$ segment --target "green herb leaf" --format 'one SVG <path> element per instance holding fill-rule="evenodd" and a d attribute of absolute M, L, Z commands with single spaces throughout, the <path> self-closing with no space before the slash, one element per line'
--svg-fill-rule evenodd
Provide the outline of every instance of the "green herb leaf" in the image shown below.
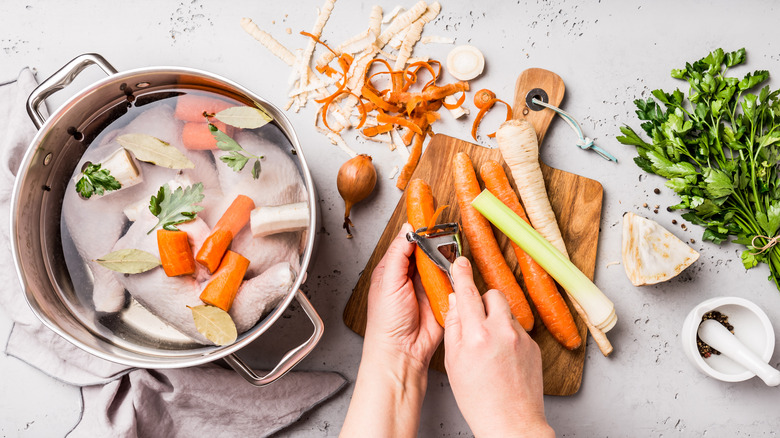
<path fill-rule="evenodd" d="M 193 220 L 198 212 L 203 210 L 203 206 L 195 205 L 204 199 L 202 182 L 185 188 L 179 187 L 173 192 L 167 184 L 160 187 L 158 194 L 150 199 L 150 204 L 149 209 L 158 219 L 157 224 L 146 234 L 149 234 L 160 226 L 167 230 L 177 231 L 176 225 Z"/>
<path fill-rule="evenodd" d="M 225 133 L 221 131 L 213 124 L 209 123 L 208 127 L 217 142 L 217 146 L 220 150 L 227 151 L 243 151 L 243 148 L 233 139 Z"/>
<path fill-rule="evenodd" d="M 88 163 L 83 172 L 81 177 L 76 183 L 76 191 L 83 197 L 88 199 L 94 194 L 101 196 L 107 191 L 120 190 L 121 184 L 111 175 L 109 170 L 101 168 L 101 164 L 96 164 Z"/>
<path fill-rule="evenodd" d="M 188 158 L 177 149 L 169 144 L 155 137 L 143 134 L 125 134 L 116 138 L 117 142 L 125 148 L 133 153 L 138 160 L 148 162 L 163 167 L 174 169 L 187 169 L 196 167 Z"/>
<path fill-rule="evenodd" d="M 248 162 L 249 158 L 240 153 L 235 151 L 231 151 L 230 153 L 220 156 L 220 160 L 228 165 L 232 169 L 236 172 L 240 172 L 245 166 Z"/>
<path fill-rule="evenodd" d="M 145 251 L 137 249 L 124 249 L 115 251 L 95 260 L 99 264 L 104 267 L 113 271 L 128 274 L 135 274 L 145 272 L 161 265 L 157 256 Z"/>
<path fill-rule="evenodd" d="M 215 118 L 224 123 L 238 128 L 253 129 L 261 127 L 273 120 L 271 116 L 261 109 L 247 106 L 232 107 L 216 113 Z"/>
<path fill-rule="evenodd" d="M 218 346 L 227 345 L 233 343 L 237 338 L 237 330 L 235 324 L 229 314 L 220 308 L 210 305 L 200 305 L 193 307 L 188 306 L 192 312 L 194 322 L 195 326 L 199 333 Z"/>
<path fill-rule="evenodd" d="M 210 123 L 208 125 L 212 134 L 217 141 L 217 147 L 222 150 L 230 153 L 218 157 L 221 161 L 225 163 L 236 172 L 240 172 L 246 165 L 250 159 L 256 159 L 255 163 L 252 169 L 252 175 L 254 179 L 259 179 L 260 165 L 259 161 L 265 157 L 257 156 L 249 153 L 232 138 L 220 130 L 213 124 Z"/>
<path fill-rule="evenodd" d="M 755 254 L 748 250 L 744 250 L 741 254 L 741 260 L 743 265 L 746 269 L 750 269 L 758 265 L 758 261 Z"/>
<path fill-rule="evenodd" d="M 254 179 L 258 179 L 261 169 L 261 164 L 259 159 L 256 159 L 253 166 L 252 171 L 252 175 Z"/>

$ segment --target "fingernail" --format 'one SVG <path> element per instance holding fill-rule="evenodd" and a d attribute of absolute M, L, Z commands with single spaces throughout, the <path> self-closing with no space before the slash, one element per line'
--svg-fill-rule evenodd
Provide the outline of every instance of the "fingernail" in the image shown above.
<path fill-rule="evenodd" d="M 403 224 L 401 230 L 405 233 L 410 232 L 408 231 L 413 231 L 413 227 L 408 222 Z"/>
<path fill-rule="evenodd" d="M 462 257 L 462 256 L 458 258 L 455 263 L 460 267 L 466 268 L 470 267 L 470 263 L 469 261 L 466 257 Z"/>
<path fill-rule="evenodd" d="M 455 293 L 451 293 L 448 295 L 449 301 L 449 307 L 452 308 L 456 306 L 456 297 Z"/>

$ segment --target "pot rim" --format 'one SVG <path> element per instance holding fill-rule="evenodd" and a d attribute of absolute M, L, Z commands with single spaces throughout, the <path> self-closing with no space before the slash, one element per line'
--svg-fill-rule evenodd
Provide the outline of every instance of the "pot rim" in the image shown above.
<path fill-rule="evenodd" d="M 37 318 L 46 326 L 74 345 L 102 359 L 132 367 L 165 369 L 189 367 L 205 364 L 232 354 L 251 343 L 271 327 L 281 316 L 296 296 L 301 286 L 305 282 L 316 240 L 316 227 L 319 214 L 316 190 L 312 177 L 297 135 L 286 115 L 275 105 L 243 86 L 222 76 L 195 68 L 176 66 L 150 66 L 121 71 L 94 82 L 74 94 L 49 115 L 30 143 L 19 165 L 12 190 L 10 214 L 10 241 L 16 275 L 19 281 L 28 305 Z M 271 313 L 262 318 L 258 325 L 241 335 L 237 341 L 228 346 L 204 346 L 189 350 L 173 350 L 177 353 L 191 351 L 192 354 L 185 356 L 158 354 L 144 359 L 133 359 L 114 355 L 85 344 L 58 325 L 33 304 L 25 272 L 21 263 L 20 244 L 17 234 L 17 218 L 20 198 L 21 182 L 34 158 L 37 147 L 42 143 L 45 136 L 74 103 L 86 95 L 107 84 L 143 74 L 164 72 L 177 73 L 200 76 L 217 81 L 254 100 L 270 113 L 295 150 L 300 164 L 308 195 L 308 202 L 310 211 L 309 228 L 300 268 L 292 287 L 283 301 L 279 303 Z"/>

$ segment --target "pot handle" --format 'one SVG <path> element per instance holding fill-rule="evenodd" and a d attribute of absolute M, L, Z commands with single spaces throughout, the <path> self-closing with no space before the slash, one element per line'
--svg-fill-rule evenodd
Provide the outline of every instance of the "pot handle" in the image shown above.
<path fill-rule="evenodd" d="M 265 386 L 280 378 L 288 372 L 311 352 L 322 336 L 323 332 L 323 321 L 306 296 L 299 289 L 295 296 L 304 311 L 311 321 L 314 327 L 314 332 L 304 343 L 293 349 L 287 352 L 274 369 L 264 376 L 259 376 L 235 354 L 231 354 L 224 357 L 225 361 L 240 375 L 250 383 L 258 387 Z"/>
<path fill-rule="evenodd" d="M 76 57 L 47 79 L 32 91 L 27 101 L 27 111 L 35 126 L 40 129 L 45 122 L 45 118 L 40 111 L 40 106 L 46 98 L 70 84 L 85 68 L 93 64 L 98 66 L 109 76 L 117 73 L 117 70 L 100 55 L 93 53 L 87 53 Z"/>

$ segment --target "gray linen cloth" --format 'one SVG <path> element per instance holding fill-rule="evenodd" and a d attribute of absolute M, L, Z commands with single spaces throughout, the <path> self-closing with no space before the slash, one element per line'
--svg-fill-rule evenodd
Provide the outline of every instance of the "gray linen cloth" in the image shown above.
<path fill-rule="evenodd" d="M 16 80 L 0 84 L 0 157 L 0 266 L 7 267 L 0 271 L 0 292 L 0 307 L 15 321 L 4 352 L 21 360 L 57 379 L 82 388 L 83 412 L 80 421 L 70 433 L 69 437 L 134 437 L 138 436 L 193 437 L 267 436 L 295 422 L 303 413 L 332 396 L 346 383 L 340 374 L 329 372 L 293 372 L 267 387 L 257 388 L 244 381 L 237 373 L 214 365 L 170 370 L 133 369 L 92 356 L 73 345 L 43 325 L 29 309 L 14 270 L 9 240 L 10 200 L 14 178 L 20 161 L 36 131 L 26 112 L 26 99 L 37 84 L 33 73 L 25 68 Z"/>

